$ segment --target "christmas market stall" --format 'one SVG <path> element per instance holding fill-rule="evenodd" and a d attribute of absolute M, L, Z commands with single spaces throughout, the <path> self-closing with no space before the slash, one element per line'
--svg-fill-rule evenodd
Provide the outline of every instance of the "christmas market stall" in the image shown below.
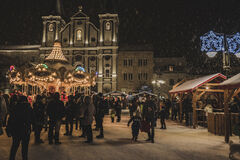
<path fill-rule="evenodd" d="M 55 42 L 52 52 L 45 58 L 44 62 L 23 70 L 19 71 L 12 65 L 9 71 L 8 76 L 11 84 L 15 86 L 16 85 L 21 85 L 22 92 L 27 95 L 31 94 L 32 95 L 40 94 L 44 91 L 53 92 L 64 92 L 69 95 L 70 94 L 74 94 L 76 91 L 84 93 L 85 95 L 89 95 L 91 92 L 91 86 L 94 86 L 96 83 L 96 73 L 87 73 L 83 67 L 84 66 L 79 66 L 73 67 L 68 61 L 63 54 L 61 47 L 61 43 Z"/>
<path fill-rule="evenodd" d="M 178 86 L 174 86 L 172 90 L 169 91 L 172 97 L 172 99 L 177 99 L 177 100 L 179 104 L 179 121 L 182 122 L 184 117 L 183 110 L 186 110 L 184 111 L 190 110 L 185 107 L 187 106 L 183 106 L 183 102 L 188 98 L 188 102 L 191 106 L 190 111 L 192 108 L 192 117 L 188 118 L 193 121 L 192 122 L 193 128 L 196 128 L 199 124 L 204 122 L 205 121 L 203 117 L 205 114 L 203 107 L 199 107 L 199 105 L 197 109 L 197 103 L 203 95 L 207 95 L 205 97 L 209 95 L 212 95 L 217 101 L 218 108 L 221 108 L 222 100 L 222 95 L 224 91 L 224 90 L 218 88 L 219 84 L 225 80 L 226 78 L 227 77 L 219 73 L 215 74 L 214 74 L 201 77 L 183 82 L 184 83 L 179 83 Z M 187 115 L 185 113 L 185 116 L 189 116 Z"/>
<path fill-rule="evenodd" d="M 229 141 L 229 137 L 231 134 L 232 129 L 234 125 L 232 121 L 232 118 L 234 113 L 230 113 L 230 111 L 229 102 L 234 99 L 233 98 L 237 100 L 239 103 L 240 99 L 239 95 L 240 91 L 240 73 L 236 75 L 221 83 L 220 86 L 223 90 L 224 88 L 224 113 L 225 117 L 224 118 L 225 138 L 225 142 L 228 143 Z M 237 116 L 238 118 L 238 122 L 235 123 L 238 125 L 238 133 L 239 131 L 239 111 L 238 111 Z"/>

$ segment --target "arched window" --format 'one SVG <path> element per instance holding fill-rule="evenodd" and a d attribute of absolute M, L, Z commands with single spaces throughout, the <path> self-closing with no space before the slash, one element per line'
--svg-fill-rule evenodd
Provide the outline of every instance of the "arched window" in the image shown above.
<path fill-rule="evenodd" d="M 51 33 L 54 29 L 54 26 L 51 22 L 51 24 L 49 24 L 48 28 Z"/>
<path fill-rule="evenodd" d="M 109 30 L 107 31 L 111 30 L 111 25 L 109 21 L 107 22 L 106 22 L 105 26 L 106 30 Z"/>
<path fill-rule="evenodd" d="M 77 40 L 82 40 L 82 30 L 78 29 L 80 30 L 77 30 L 76 34 L 77 32 Z"/>

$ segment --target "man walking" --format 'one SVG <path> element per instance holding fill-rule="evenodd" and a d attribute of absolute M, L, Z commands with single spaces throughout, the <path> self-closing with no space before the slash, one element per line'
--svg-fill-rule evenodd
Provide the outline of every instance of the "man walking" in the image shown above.
<path fill-rule="evenodd" d="M 49 102 L 49 103 L 47 107 L 47 113 L 49 117 L 49 129 L 48 136 L 49 144 L 53 144 L 53 139 L 55 140 L 55 144 L 61 144 L 61 142 L 59 140 L 59 133 L 61 124 L 61 120 L 64 116 L 64 112 L 65 110 L 64 105 L 62 101 L 60 101 L 60 94 L 55 92 L 53 100 Z M 55 134 L 53 134 L 53 132 L 55 129 Z"/>

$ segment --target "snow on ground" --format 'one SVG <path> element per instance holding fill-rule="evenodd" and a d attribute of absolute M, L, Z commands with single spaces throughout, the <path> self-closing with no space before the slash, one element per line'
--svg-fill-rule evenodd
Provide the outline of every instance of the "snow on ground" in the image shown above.
<path fill-rule="evenodd" d="M 188 128 L 171 121 L 167 121 L 167 130 L 163 130 L 159 129 L 159 123 L 155 131 L 155 142 L 154 144 L 144 141 L 148 138 L 146 133 L 140 133 L 139 142 L 131 143 L 131 127 L 127 127 L 127 123 L 128 117 L 124 116 L 121 123 L 111 123 L 109 117 L 105 117 L 104 128 L 105 138 L 100 140 L 95 139 L 95 136 L 99 133 L 94 130 L 94 143 L 92 144 L 85 144 L 84 139 L 77 137 L 80 135 L 80 131 L 75 131 L 72 137 L 63 136 L 65 126 L 62 126 L 60 139 L 62 143 L 61 145 L 48 145 L 47 138 L 47 132 L 43 132 L 42 136 L 45 143 L 40 145 L 35 145 L 33 142 L 33 133 L 29 147 L 29 160 L 107 160 L 146 160 L 144 159 L 153 160 L 224 160 L 228 160 L 229 149 L 229 145 L 224 143 L 224 136 L 216 136 L 207 132 L 207 130 L 202 128 L 196 129 Z M 11 138 L 7 138 L 5 135 L 0 137 L 0 160 L 7 160 L 11 144 Z M 21 150 L 19 149 L 16 160 L 21 160 Z M 238 137 L 230 137 L 234 142 L 238 142 Z"/>

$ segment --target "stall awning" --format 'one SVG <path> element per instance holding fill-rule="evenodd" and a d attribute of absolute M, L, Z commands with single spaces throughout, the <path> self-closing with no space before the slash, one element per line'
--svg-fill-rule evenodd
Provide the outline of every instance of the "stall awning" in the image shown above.
<path fill-rule="evenodd" d="M 131 95 L 134 96 L 138 96 L 136 95 L 146 94 L 154 96 L 158 96 L 157 95 L 146 91 L 143 91 L 136 94 Z"/>
<path fill-rule="evenodd" d="M 220 73 L 216 73 L 218 74 L 214 74 L 201 77 L 196 79 L 190 80 L 185 82 L 179 86 L 169 91 L 170 94 L 175 93 L 188 92 L 192 91 L 197 88 L 215 79 L 219 79 L 219 77 L 222 81 L 226 79 L 227 77 Z"/>
<path fill-rule="evenodd" d="M 230 88 L 239 88 L 240 86 L 240 73 L 232 77 L 221 83 L 220 82 L 220 87 L 232 89 Z"/>

